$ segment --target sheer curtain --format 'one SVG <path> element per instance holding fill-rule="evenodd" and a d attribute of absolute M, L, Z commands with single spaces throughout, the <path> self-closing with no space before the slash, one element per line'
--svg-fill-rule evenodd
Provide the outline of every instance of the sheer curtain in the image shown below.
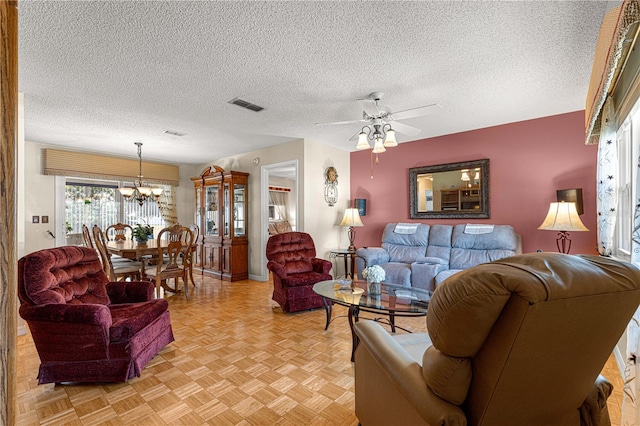
<path fill-rule="evenodd" d="M 170 226 L 178 223 L 176 203 L 175 196 L 175 187 L 167 185 L 163 185 L 164 190 L 158 201 L 157 201 L 160 212 L 165 222 L 166 226 Z"/>
<path fill-rule="evenodd" d="M 612 255 L 616 216 L 616 211 L 618 200 L 617 194 L 618 190 L 617 173 L 617 144 L 614 113 L 612 101 L 608 100 L 605 104 L 598 148 L 597 183 L 597 232 L 598 250 L 601 255 L 608 256 Z"/>
<path fill-rule="evenodd" d="M 287 199 L 288 193 L 284 192 L 276 191 L 269 191 L 270 203 L 277 211 L 280 218 L 284 221 L 288 221 L 288 213 Z"/>

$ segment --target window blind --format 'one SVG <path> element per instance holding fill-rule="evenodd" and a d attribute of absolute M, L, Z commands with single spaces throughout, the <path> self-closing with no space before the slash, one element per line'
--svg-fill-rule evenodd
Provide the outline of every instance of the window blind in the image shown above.
<path fill-rule="evenodd" d="M 102 155 L 51 149 L 45 149 L 44 162 L 44 174 L 97 179 L 128 181 L 132 181 L 138 178 L 139 168 L 139 161 Z M 143 161 L 142 166 L 143 179 L 149 183 L 179 186 L 179 166 Z"/>
<path fill-rule="evenodd" d="M 622 5 L 609 11 L 603 20 L 597 42 L 591 77 L 586 100 L 585 111 L 586 144 L 595 144 L 599 142 L 602 110 L 607 97 L 613 89 L 630 51 L 631 41 L 634 37 L 640 20 L 640 2 L 636 0 L 625 0 Z"/>

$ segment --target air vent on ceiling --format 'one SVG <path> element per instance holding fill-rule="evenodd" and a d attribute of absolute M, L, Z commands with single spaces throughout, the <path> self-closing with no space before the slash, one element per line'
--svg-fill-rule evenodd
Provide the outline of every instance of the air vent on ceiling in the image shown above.
<path fill-rule="evenodd" d="M 264 108 L 246 101 L 239 98 L 235 98 L 231 100 L 228 103 L 236 105 L 246 109 L 253 110 L 251 111 L 258 112 L 264 110 Z"/>
<path fill-rule="evenodd" d="M 180 132 L 173 130 L 165 130 L 164 133 L 169 135 L 181 137 L 186 135 L 186 133 Z"/>

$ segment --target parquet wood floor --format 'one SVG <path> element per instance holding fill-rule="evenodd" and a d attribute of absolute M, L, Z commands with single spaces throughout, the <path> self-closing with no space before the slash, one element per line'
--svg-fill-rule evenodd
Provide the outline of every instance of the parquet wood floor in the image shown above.
<path fill-rule="evenodd" d="M 196 275 L 196 288 L 191 287 L 190 300 L 186 301 L 183 294 L 167 297 L 176 341 L 166 347 L 144 369 L 141 376 L 126 383 L 82 385 L 37 385 L 38 356 L 30 335 L 18 337 L 17 403 L 18 425 L 284 425 L 358 425 L 354 410 L 353 366 L 350 361 L 351 339 L 346 318 L 338 318 L 324 331 L 325 314 L 323 309 L 285 315 L 271 298 L 272 284 L 252 281 L 226 282 Z M 620 397 L 609 398 L 613 425 L 619 425 L 621 397 L 621 386 L 615 385 Z M 403 318 L 398 320 L 405 327 L 413 331 L 426 331 L 425 318 Z M 612 357 L 607 365 L 607 378 L 618 372 Z M 346 315 L 345 308 L 336 305 L 333 316 Z"/>

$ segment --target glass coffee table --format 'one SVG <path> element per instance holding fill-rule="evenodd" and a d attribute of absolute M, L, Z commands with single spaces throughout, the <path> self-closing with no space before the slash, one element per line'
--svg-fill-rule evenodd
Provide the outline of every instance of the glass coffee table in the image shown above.
<path fill-rule="evenodd" d="M 332 320 L 332 302 L 348 308 L 348 319 L 352 336 L 352 353 L 351 358 L 353 362 L 355 350 L 359 342 L 353 328 L 354 323 L 358 321 L 360 312 L 367 312 L 388 317 L 388 323 L 393 333 L 396 329 L 407 330 L 395 324 L 395 317 L 413 317 L 426 316 L 428 305 L 433 291 L 411 288 L 386 283 L 382 284 L 382 295 L 372 296 L 367 294 L 365 281 L 337 280 L 329 280 L 316 283 L 313 288 L 314 292 L 323 297 L 326 314 L 326 321 L 325 330 L 327 330 Z M 381 318 L 375 318 L 377 322 Z"/>

